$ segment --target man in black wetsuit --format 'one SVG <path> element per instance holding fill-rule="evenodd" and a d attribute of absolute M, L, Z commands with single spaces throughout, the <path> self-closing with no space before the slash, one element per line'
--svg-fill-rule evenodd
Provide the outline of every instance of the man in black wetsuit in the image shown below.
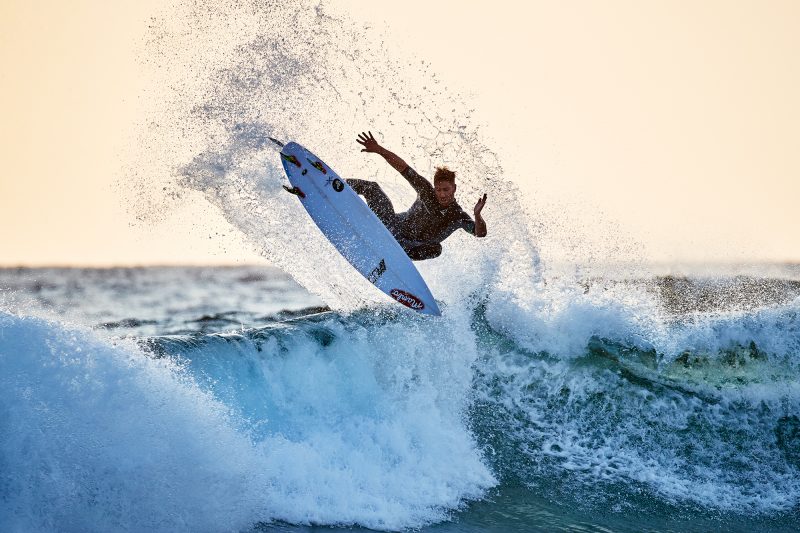
<path fill-rule="evenodd" d="M 370 132 L 359 134 L 357 142 L 363 146 L 362 152 L 378 153 L 395 169 L 403 175 L 417 192 L 417 198 L 408 211 L 401 213 L 395 213 L 392 203 L 376 182 L 349 178 L 347 181 L 355 191 L 366 199 L 368 205 L 394 236 L 412 260 L 423 260 L 439 256 L 442 251 L 441 242 L 460 228 L 477 237 L 485 237 L 487 233 L 486 223 L 480 215 L 488 196 L 484 194 L 474 206 L 474 222 L 455 200 L 455 173 L 444 167 L 436 169 L 433 185 L 419 174 L 397 155 L 379 145 Z"/>

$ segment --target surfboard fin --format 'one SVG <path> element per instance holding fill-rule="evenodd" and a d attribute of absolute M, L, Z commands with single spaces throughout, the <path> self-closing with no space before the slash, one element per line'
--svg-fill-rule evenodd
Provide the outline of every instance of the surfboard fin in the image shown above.
<path fill-rule="evenodd" d="M 305 194 L 302 190 L 297 187 L 291 187 L 291 188 L 283 184 L 283 188 L 288 192 L 295 195 L 300 197 L 301 198 L 305 198 Z"/>

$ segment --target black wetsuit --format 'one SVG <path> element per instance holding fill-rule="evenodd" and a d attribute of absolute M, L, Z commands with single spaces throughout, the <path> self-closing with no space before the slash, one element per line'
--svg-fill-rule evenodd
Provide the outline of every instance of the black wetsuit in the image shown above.
<path fill-rule="evenodd" d="M 442 249 L 440 243 L 460 228 L 474 235 L 475 223 L 454 200 L 450 205 L 443 207 L 438 203 L 433 185 L 409 166 L 401 173 L 417 192 L 417 198 L 407 212 L 395 213 L 392 203 L 377 183 L 365 180 L 351 179 L 347 180 L 356 192 L 364 197 L 372 210 L 395 237 L 412 260 L 419 260 L 434 258 L 441 254 Z"/>

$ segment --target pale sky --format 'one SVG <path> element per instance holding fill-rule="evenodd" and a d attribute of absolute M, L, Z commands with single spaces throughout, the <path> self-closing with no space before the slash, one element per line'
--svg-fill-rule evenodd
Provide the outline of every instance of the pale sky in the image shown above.
<path fill-rule="evenodd" d="M 472 97 L 478 118 L 487 124 L 485 142 L 501 156 L 506 175 L 529 198 L 543 199 L 600 241 L 613 230 L 642 245 L 645 261 L 800 261 L 800 219 L 796 206 L 800 193 L 800 1 L 689 1 L 481 2 L 415 0 L 399 3 L 332 2 L 334 11 L 357 24 L 384 26 L 387 48 L 399 56 L 425 60 L 448 86 Z M 142 58 L 149 20 L 169 11 L 164 3 L 148 1 L 1 1 L 0 8 L 0 155 L 3 164 L 0 173 L 0 265 L 82 264 L 227 263 L 259 261 L 234 231 L 202 205 L 184 206 L 151 228 L 136 224 L 117 187 L 136 147 L 136 126 L 148 109 L 140 102 L 146 73 Z M 202 213 L 209 222 L 200 228 L 191 222 Z"/>

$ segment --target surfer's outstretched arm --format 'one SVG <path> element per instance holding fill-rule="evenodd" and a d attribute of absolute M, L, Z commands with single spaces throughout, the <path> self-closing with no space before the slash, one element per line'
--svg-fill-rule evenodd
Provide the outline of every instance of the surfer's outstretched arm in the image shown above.
<path fill-rule="evenodd" d="M 379 145 L 378 143 L 370 132 L 364 133 L 362 132 L 356 141 L 363 146 L 362 152 L 376 153 L 380 155 L 396 170 L 405 178 L 421 197 L 429 199 L 427 200 L 435 203 L 435 195 L 433 187 L 427 180 L 418 174 L 401 158 L 389 150 Z"/>
<path fill-rule="evenodd" d="M 375 153 L 380 155 L 397 171 L 402 174 L 409 165 L 401 158 L 389 150 L 379 145 L 379 144 L 375 139 L 371 132 L 364 133 L 362 132 L 358 137 L 357 142 L 363 146 L 362 152 Z"/>

